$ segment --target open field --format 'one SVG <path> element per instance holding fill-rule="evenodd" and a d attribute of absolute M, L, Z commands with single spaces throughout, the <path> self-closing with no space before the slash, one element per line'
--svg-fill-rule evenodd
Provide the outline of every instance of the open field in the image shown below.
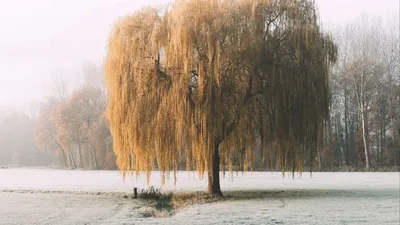
<path fill-rule="evenodd" d="M 311 178 L 309 173 L 304 173 L 300 179 L 297 175 L 294 180 L 289 174 L 284 178 L 278 173 L 252 173 L 221 179 L 221 186 L 226 195 L 235 196 L 235 199 L 209 204 L 188 206 L 169 218 L 144 218 L 141 213 L 148 208 L 142 201 L 121 198 L 126 193 L 131 193 L 132 187 L 146 188 L 146 184 L 143 178 L 133 179 L 129 177 L 123 182 L 119 173 L 115 171 L 77 171 L 34 169 L 0 169 L 0 224 L 398 224 L 400 219 L 399 173 L 313 173 Z M 201 191 L 206 188 L 206 180 L 201 180 L 192 174 L 189 179 L 188 172 L 179 172 L 175 189 L 172 180 L 162 187 L 163 190 L 180 192 Z M 152 177 L 152 182 L 156 187 L 160 186 L 159 175 L 155 173 Z"/>

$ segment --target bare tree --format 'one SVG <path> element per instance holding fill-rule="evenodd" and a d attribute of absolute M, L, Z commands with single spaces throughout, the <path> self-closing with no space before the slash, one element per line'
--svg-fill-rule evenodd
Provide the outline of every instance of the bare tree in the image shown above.
<path fill-rule="evenodd" d="M 66 101 L 69 95 L 68 88 L 68 84 L 64 79 L 62 75 L 55 75 L 53 78 L 53 85 L 52 96 L 55 96 L 62 102 Z"/>
<path fill-rule="evenodd" d="M 337 66 L 333 74 L 333 78 L 337 84 L 333 86 L 333 95 L 334 103 L 332 112 L 337 112 L 339 117 L 343 118 L 344 131 L 338 131 L 335 132 L 344 133 L 345 139 L 343 146 L 346 146 L 346 162 L 348 163 L 351 157 L 350 150 L 354 149 L 354 129 L 359 127 L 362 146 L 364 152 L 366 169 L 370 167 L 372 157 L 374 163 L 380 163 L 384 149 L 388 149 L 386 136 L 388 132 L 393 135 L 393 122 L 395 117 L 393 117 L 393 92 L 396 88 L 397 84 L 395 77 L 398 57 L 399 53 L 398 44 L 398 31 L 393 31 L 396 29 L 388 29 L 387 24 L 383 23 L 379 18 L 370 17 L 363 15 L 354 22 L 346 26 L 336 35 L 336 39 L 339 44 L 339 58 Z M 338 127 L 342 126 L 342 122 L 338 122 Z M 359 119 L 354 120 L 354 117 Z"/>

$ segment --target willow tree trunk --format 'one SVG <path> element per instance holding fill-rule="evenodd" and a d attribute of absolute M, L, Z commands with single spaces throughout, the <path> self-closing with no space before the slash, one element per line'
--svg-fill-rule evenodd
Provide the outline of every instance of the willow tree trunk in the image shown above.
<path fill-rule="evenodd" d="M 217 144 L 214 146 L 214 150 L 212 160 L 212 169 L 208 171 L 208 193 L 214 196 L 223 196 L 220 186 L 220 157 L 218 147 L 219 149 L 219 144 Z"/>

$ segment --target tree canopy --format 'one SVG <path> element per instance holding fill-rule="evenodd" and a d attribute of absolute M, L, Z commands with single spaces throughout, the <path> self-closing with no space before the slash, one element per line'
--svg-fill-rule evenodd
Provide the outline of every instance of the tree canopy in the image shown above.
<path fill-rule="evenodd" d="M 41 104 L 36 121 L 36 127 L 35 132 L 36 140 L 36 144 L 40 149 L 55 153 L 60 160 L 61 166 L 72 168 L 111 169 L 116 167 L 114 157 L 111 150 L 112 140 L 105 114 L 106 105 L 105 94 L 102 79 L 104 74 L 94 65 L 87 64 L 84 69 L 84 82 L 82 86 L 76 89 L 70 94 L 67 89 L 67 85 L 60 79 L 55 80 L 55 86 L 53 95 Z"/>
<path fill-rule="evenodd" d="M 172 171 L 176 172 L 181 154 L 186 154 L 187 169 L 196 169 L 201 177 L 208 171 L 209 193 L 220 195 L 219 172 L 221 165 L 227 165 L 231 171 L 236 168 L 251 169 L 254 158 L 254 149 L 260 147 L 264 161 L 272 160 L 272 151 L 282 170 L 302 171 L 302 167 L 305 162 L 311 167 L 324 122 L 328 118 L 330 97 L 329 82 L 329 67 L 336 59 L 336 47 L 329 36 L 321 32 L 314 1 L 270 0 L 177 0 L 165 9 L 146 8 L 122 19 L 115 25 L 109 40 L 105 74 L 108 93 L 108 115 L 118 166 L 124 173 L 130 171 L 145 172 L 149 178 L 151 170 L 157 169 L 164 173 Z"/>

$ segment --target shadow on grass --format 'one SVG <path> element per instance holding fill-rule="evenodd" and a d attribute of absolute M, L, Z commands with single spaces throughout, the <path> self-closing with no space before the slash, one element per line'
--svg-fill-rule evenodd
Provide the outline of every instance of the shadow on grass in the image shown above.
<path fill-rule="evenodd" d="M 232 200 L 236 200 L 273 199 L 283 199 L 281 198 L 290 199 L 307 199 L 312 198 L 335 197 L 352 197 L 379 196 L 389 196 L 393 197 L 393 195 L 400 195 L 398 191 L 390 189 L 375 190 L 369 189 L 350 190 L 332 189 L 291 189 L 287 190 L 264 190 L 228 191 L 224 192 L 226 199 Z"/>
<path fill-rule="evenodd" d="M 173 215 L 180 210 L 191 205 L 206 204 L 228 201 L 236 201 L 257 200 L 261 201 L 275 199 L 301 199 L 324 198 L 362 198 L 375 196 L 393 198 L 400 198 L 400 193 L 396 190 L 389 189 L 387 190 L 371 190 L 367 189 L 359 190 L 349 190 L 327 189 L 300 189 L 278 190 L 249 190 L 227 191 L 224 192 L 224 197 L 213 197 L 204 192 L 187 192 L 167 193 L 163 193 L 159 190 L 150 188 L 150 191 L 144 192 L 142 199 L 149 201 L 151 206 L 156 210 L 154 214 L 156 218 L 158 213 L 168 212 L 168 217 Z"/>
<path fill-rule="evenodd" d="M 312 190 L 293 189 L 289 190 L 262 190 L 240 191 L 225 191 L 225 198 L 233 200 L 243 200 L 266 199 L 273 199 L 290 198 L 288 199 L 297 198 L 311 198 L 330 197 L 344 195 L 350 195 L 350 192 L 346 191 L 338 190 Z"/>

